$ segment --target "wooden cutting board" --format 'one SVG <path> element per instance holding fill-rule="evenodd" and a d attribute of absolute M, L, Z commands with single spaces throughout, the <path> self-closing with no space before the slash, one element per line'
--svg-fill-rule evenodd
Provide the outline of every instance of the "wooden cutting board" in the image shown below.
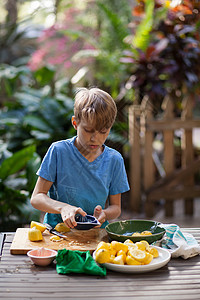
<path fill-rule="evenodd" d="M 10 254 L 26 254 L 29 250 L 34 249 L 40 247 L 44 247 L 49 249 L 58 250 L 65 248 L 71 250 L 88 251 L 92 252 L 96 249 L 98 242 L 103 241 L 108 242 L 108 236 L 105 229 L 95 228 L 88 230 L 77 230 L 73 229 L 69 232 L 65 234 L 67 238 L 62 240 L 58 242 L 49 241 L 52 234 L 45 230 L 43 234 L 43 240 L 36 242 L 31 242 L 28 238 L 28 232 L 29 228 L 17 228 L 13 241 L 10 248 Z"/>

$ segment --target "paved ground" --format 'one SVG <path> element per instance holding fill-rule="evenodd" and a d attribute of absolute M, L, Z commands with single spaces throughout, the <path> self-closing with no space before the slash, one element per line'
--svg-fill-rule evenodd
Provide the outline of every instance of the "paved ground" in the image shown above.
<path fill-rule="evenodd" d="M 200 227 L 200 198 L 196 198 L 194 202 L 194 214 L 193 216 L 189 216 L 184 214 L 184 205 L 183 200 L 178 200 L 174 201 L 174 216 L 171 218 L 166 218 L 164 213 L 164 209 L 161 205 L 158 209 L 153 218 L 147 218 L 144 213 L 139 214 L 137 213 L 131 212 L 126 208 L 124 208 L 120 217 L 120 219 L 124 220 L 129 219 L 150 219 L 164 223 L 174 223 L 180 226 L 181 227 L 191 227 L 189 228 L 196 227 Z"/>

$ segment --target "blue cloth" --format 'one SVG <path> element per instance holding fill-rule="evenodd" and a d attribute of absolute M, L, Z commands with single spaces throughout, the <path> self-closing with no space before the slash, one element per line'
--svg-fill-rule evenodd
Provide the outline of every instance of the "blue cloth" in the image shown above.
<path fill-rule="evenodd" d="M 200 254 L 200 247 L 197 241 L 193 236 L 193 235 L 186 232 L 182 232 L 179 226 L 175 224 L 158 224 L 163 228 L 165 228 L 166 232 L 162 240 L 161 241 L 159 246 L 168 250 L 171 254 L 172 258 L 181 257 L 185 259 L 195 256 Z"/>
<path fill-rule="evenodd" d="M 113 195 L 125 192 L 129 190 L 129 186 L 126 173 L 123 159 L 120 153 L 115 150 L 104 145 L 104 152 L 92 162 L 89 162 L 78 150 L 75 146 L 74 143 L 76 137 L 56 142 L 51 145 L 47 152 L 37 173 L 38 175 L 47 180 L 53 182 L 53 184 L 49 192 L 49 196 L 53 199 L 73 205 L 81 208 L 88 214 L 93 215 L 94 209 L 98 204 L 105 208 L 106 201 L 109 195 Z M 62 222 L 60 214 L 52 214 L 46 213 L 44 221 L 54 227 L 57 223 Z"/>

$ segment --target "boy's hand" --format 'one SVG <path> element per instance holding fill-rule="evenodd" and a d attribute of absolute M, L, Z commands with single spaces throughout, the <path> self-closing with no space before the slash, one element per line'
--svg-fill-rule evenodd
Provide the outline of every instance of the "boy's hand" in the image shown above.
<path fill-rule="evenodd" d="M 94 210 L 94 217 L 96 217 L 98 221 L 102 224 L 106 221 L 106 215 L 104 211 L 100 205 L 97 205 Z M 101 226 L 100 224 L 99 227 Z"/>
<path fill-rule="evenodd" d="M 79 207 L 71 206 L 64 206 L 61 211 L 61 215 L 64 223 L 70 228 L 74 228 L 77 224 L 77 222 L 75 220 L 75 215 L 78 214 L 82 214 L 80 215 L 85 216 L 88 214 Z"/>

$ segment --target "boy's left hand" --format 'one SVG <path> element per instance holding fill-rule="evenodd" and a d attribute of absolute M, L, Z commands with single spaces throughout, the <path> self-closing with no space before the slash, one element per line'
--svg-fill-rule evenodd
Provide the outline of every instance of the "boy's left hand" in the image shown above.
<path fill-rule="evenodd" d="M 97 218 L 97 219 L 102 225 L 106 220 L 106 215 L 104 211 L 100 205 L 97 205 L 94 210 L 94 217 Z M 100 225 L 98 226 L 96 227 L 98 227 L 102 226 Z"/>

